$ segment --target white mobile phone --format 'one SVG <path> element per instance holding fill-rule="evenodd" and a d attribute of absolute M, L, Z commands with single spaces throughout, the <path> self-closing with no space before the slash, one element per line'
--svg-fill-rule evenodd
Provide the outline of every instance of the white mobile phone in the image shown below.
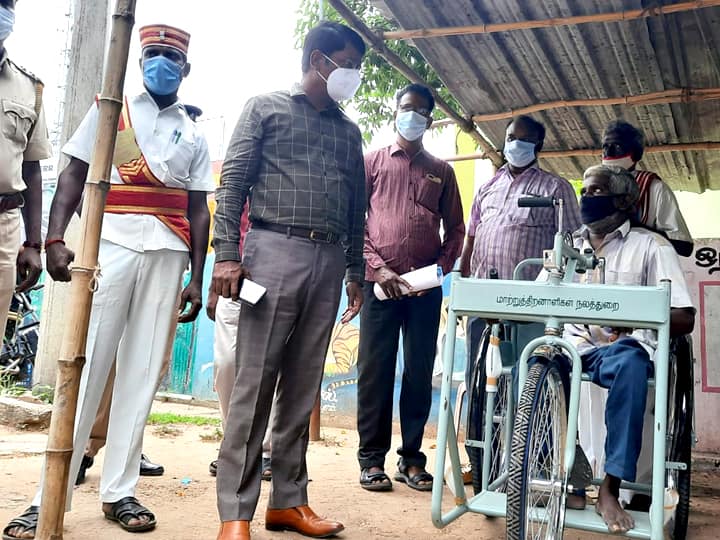
<path fill-rule="evenodd" d="M 240 301 L 252 306 L 256 305 L 264 296 L 267 290 L 266 288 L 249 279 L 245 278 L 242 284 L 239 296 Z"/>

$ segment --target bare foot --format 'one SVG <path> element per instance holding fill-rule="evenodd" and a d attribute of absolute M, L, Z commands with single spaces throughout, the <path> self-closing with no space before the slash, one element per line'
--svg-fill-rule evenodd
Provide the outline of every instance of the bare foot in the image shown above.
<path fill-rule="evenodd" d="M 127 525 L 131 527 L 137 527 L 135 526 L 145 525 L 150 522 L 150 517 L 147 515 L 143 515 L 137 518 L 133 518 L 129 519 Z M 113 503 L 103 503 L 102 508 L 103 512 L 108 514 L 112 514 Z"/>
<path fill-rule="evenodd" d="M 35 530 L 28 531 L 23 527 L 19 526 L 8 530 L 7 535 L 11 538 L 16 539 L 14 538 L 21 539 L 35 539 Z"/>
<path fill-rule="evenodd" d="M 566 501 L 566 505 L 568 509 L 581 510 L 585 509 L 586 505 L 586 496 L 571 492 L 567 494 Z"/>
<path fill-rule="evenodd" d="M 597 512 L 603 519 L 607 525 L 610 533 L 624 533 L 635 527 L 634 518 L 622 508 L 619 502 L 619 493 L 620 479 L 607 474 L 604 480 L 600 487 L 598 500 L 595 508 Z"/>

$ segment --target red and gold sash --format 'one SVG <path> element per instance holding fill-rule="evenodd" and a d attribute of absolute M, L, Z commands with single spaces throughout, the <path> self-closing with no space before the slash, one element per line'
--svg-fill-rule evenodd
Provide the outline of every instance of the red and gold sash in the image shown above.
<path fill-rule="evenodd" d="M 136 140 L 129 113 L 127 100 L 125 100 L 118 126 L 118 131 L 113 163 L 117 168 L 123 184 L 111 184 L 106 201 L 105 212 L 116 214 L 139 214 L 155 216 L 190 247 L 190 225 L 186 216 L 188 204 L 188 191 L 178 188 L 168 188 L 152 173 Z"/>
<path fill-rule="evenodd" d="M 646 224 L 649 218 L 649 214 L 650 200 L 649 196 L 651 183 L 660 178 L 654 173 L 649 171 L 636 171 L 635 176 L 636 183 L 638 184 L 640 192 L 637 204 L 641 223 Z"/>

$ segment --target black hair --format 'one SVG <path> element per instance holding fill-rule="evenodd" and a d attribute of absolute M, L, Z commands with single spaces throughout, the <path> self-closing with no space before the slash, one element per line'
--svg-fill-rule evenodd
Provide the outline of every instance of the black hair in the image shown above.
<path fill-rule="evenodd" d="M 633 160 L 637 162 L 642 158 L 644 151 L 644 136 L 642 131 L 626 121 L 620 120 L 614 120 L 608 124 L 603 133 L 603 140 L 612 134 L 619 138 L 631 153 Z"/>
<path fill-rule="evenodd" d="M 540 122 L 527 115 L 521 115 L 514 118 L 507 124 L 506 129 L 510 127 L 510 125 L 519 123 L 524 125 L 530 132 L 537 136 L 538 142 L 536 145 L 536 151 L 539 152 L 543 147 L 546 134 L 546 127 Z"/>
<path fill-rule="evenodd" d="M 314 50 L 319 50 L 327 56 L 344 49 L 348 44 L 354 48 L 363 56 L 367 50 L 364 42 L 360 35 L 347 26 L 335 22 L 325 21 L 312 28 L 305 37 L 303 48 L 302 63 L 302 69 L 303 73 L 307 73 L 310 68 L 310 56 Z"/>
<path fill-rule="evenodd" d="M 416 83 L 412 83 L 397 91 L 396 96 L 396 104 L 399 106 L 401 100 L 404 95 L 410 92 L 418 95 L 426 100 L 429 105 L 429 113 L 435 108 L 435 100 L 431 91 L 427 86 Z"/>
<path fill-rule="evenodd" d="M 12 0 L 0 0 L 0 5 L 8 9 L 14 9 L 16 1 Z"/>

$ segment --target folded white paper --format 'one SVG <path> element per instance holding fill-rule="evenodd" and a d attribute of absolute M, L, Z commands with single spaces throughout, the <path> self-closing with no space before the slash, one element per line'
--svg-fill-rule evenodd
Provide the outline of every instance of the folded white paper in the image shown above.
<path fill-rule="evenodd" d="M 416 292 L 440 286 L 442 285 L 443 277 L 443 270 L 436 263 L 401 275 L 404 280 L 410 284 L 413 292 Z M 380 300 L 385 300 L 388 298 L 383 291 L 379 284 L 375 283 L 373 290 L 376 297 Z M 405 286 L 401 285 L 400 288 L 404 295 L 410 292 Z"/>
<path fill-rule="evenodd" d="M 259 301 L 260 301 L 268 289 L 246 278 L 243 281 L 240 292 L 239 299 L 245 303 L 254 306 Z"/>

